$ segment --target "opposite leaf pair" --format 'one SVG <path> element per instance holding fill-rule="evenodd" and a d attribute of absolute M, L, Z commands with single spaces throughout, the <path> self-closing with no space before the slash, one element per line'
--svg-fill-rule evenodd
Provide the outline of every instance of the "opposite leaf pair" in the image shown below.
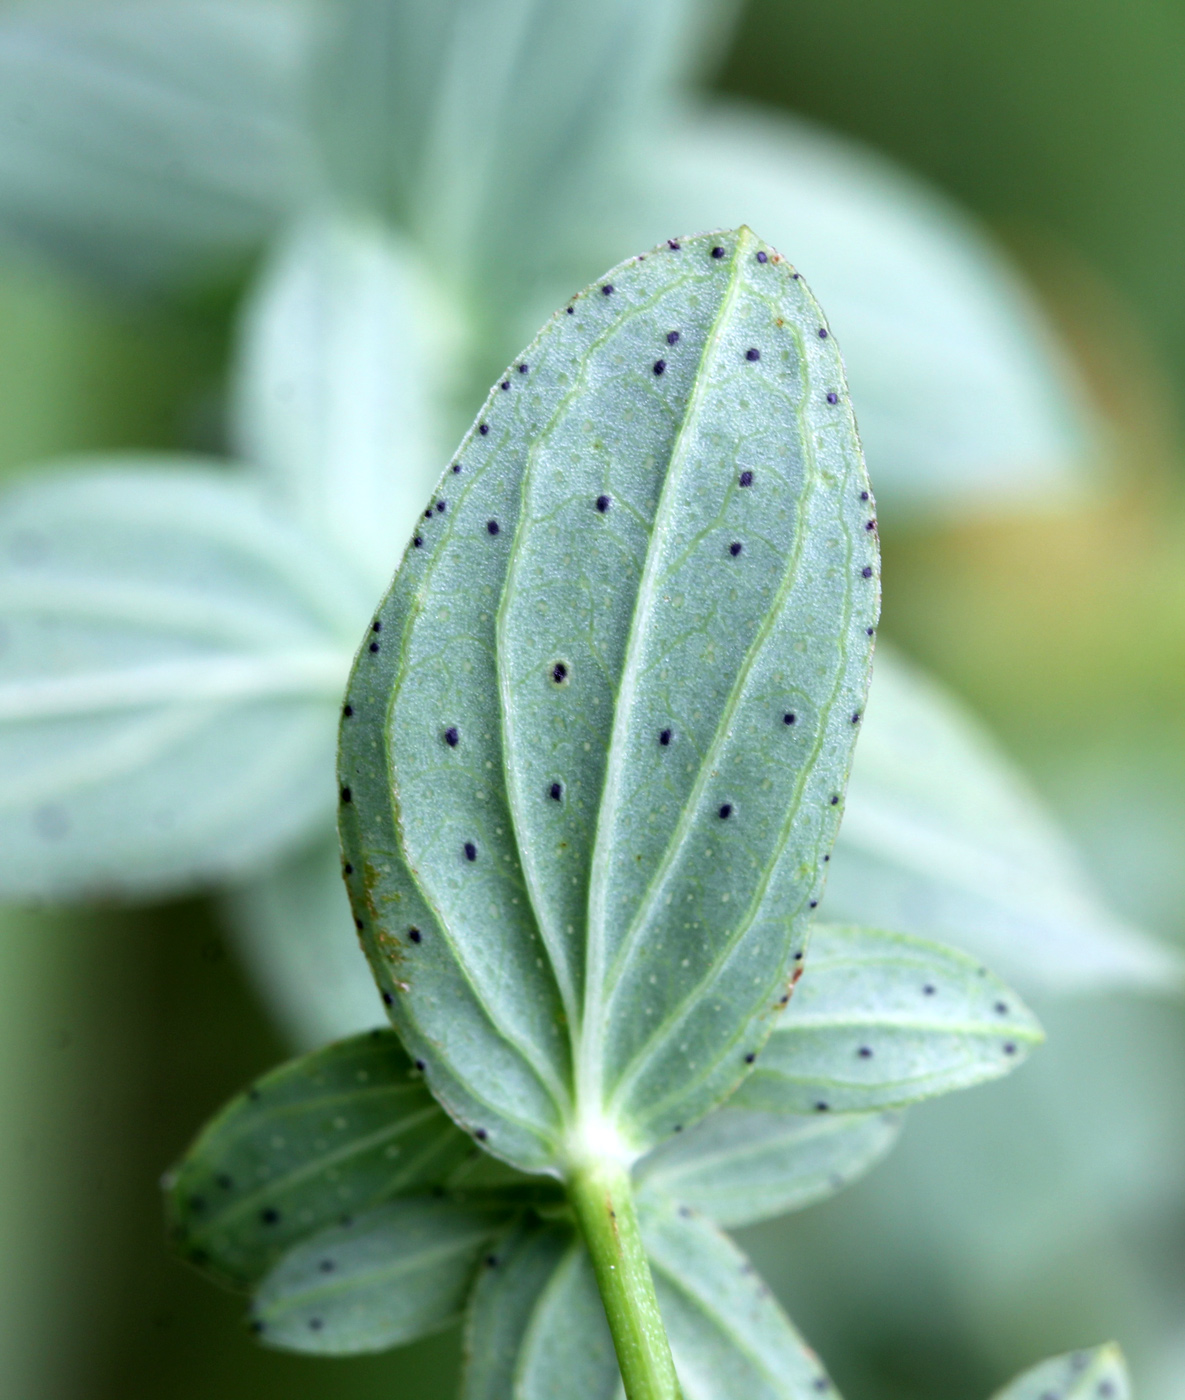
<path fill-rule="evenodd" d="M 590 1265 L 554 1178 L 524 1175 L 488 1156 L 441 1111 L 392 1032 L 376 1031 L 315 1053 L 267 1075 L 214 1119 L 169 1181 L 169 1209 L 176 1245 L 189 1260 L 224 1283 L 252 1291 L 254 1327 L 270 1346 L 339 1355 L 399 1345 L 453 1320 L 469 1302 L 469 1369 L 464 1394 L 474 1400 L 511 1395 L 509 1374 L 535 1376 L 514 1394 L 544 1394 L 548 1368 L 581 1366 L 592 1395 L 602 1373 L 616 1386 L 618 1373 Z M 642 1228 L 684 1389 L 690 1374 L 712 1374 L 717 1394 L 807 1396 L 822 1378 L 817 1364 L 720 1227 L 738 1227 L 812 1204 L 854 1180 L 892 1146 L 899 1122 L 889 1109 L 994 1077 L 1020 1063 L 1041 1032 L 1010 990 L 964 955 L 901 936 L 860 929 L 820 927 L 813 934 L 810 967 L 749 1078 L 726 1105 L 645 1157 L 633 1169 Z M 721 1388 L 747 1356 L 773 1350 L 779 1388 Z"/>

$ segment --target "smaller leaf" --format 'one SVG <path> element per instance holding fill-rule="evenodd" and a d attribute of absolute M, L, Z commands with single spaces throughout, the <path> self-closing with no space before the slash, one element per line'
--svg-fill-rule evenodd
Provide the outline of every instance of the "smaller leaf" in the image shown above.
<path fill-rule="evenodd" d="M 515 1371 L 513 1400 L 552 1400 L 556 1396 L 579 1395 L 582 1400 L 611 1400 L 622 1395 L 619 1368 L 590 1256 L 580 1236 L 572 1231 L 567 1248 L 539 1296 L 524 1336 Z"/>
<path fill-rule="evenodd" d="M 467 1318 L 465 1337 L 465 1366 L 460 1400 L 512 1400 L 519 1355 L 540 1298 L 572 1243 L 573 1233 L 569 1225 L 543 1225 L 533 1221 L 520 1223 L 511 1233 L 492 1247 L 473 1291 Z M 572 1386 L 572 1393 L 588 1394 L 583 1384 Z"/>
<path fill-rule="evenodd" d="M 443 1181 L 475 1148 L 438 1106 L 392 1032 L 377 1030 L 285 1064 L 232 1101 L 205 1129 L 166 1183 L 168 1213 L 177 1245 L 189 1261 L 232 1286 L 253 1285 L 285 1250 L 330 1224 L 396 1196 L 418 1192 Z"/>
<path fill-rule="evenodd" d="M 1024 1372 L 996 1393 L 993 1400 L 1084 1400 L 1130 1400 L 1130 1381 L 1122 1352 L 1114 1342 L 1089 1349 L 1083 1349 L 1046 1360 Z"/>
<path fill-rule="evenodd" d="M 733 1105 L 792 1113 L 857 1112 L 894 1107 L 998 1077 L 1016 1067 L 1043 1037 L 1037 1021 L 1011 990 L 967 954 L 902 935 L 852 927 L 822 925 L 814 931 L 807 972 L 760 1057 L 757 1067 L 732 1100 Z"/>
<path fill-rule="evenodd" d="M 725 1105 L 684 1133 L 666 1141 L 635 1167 L 640 1204 L 661 1196 L 704 1213 L 721 1226 L 735 1228 L 809 1206 L 841 1190 L 877 1163 L 895 1143 L 901 1120 L 889 1114 L 853 1114 L 801 1115 L 747 1110 Z"/>
<path fill-rule="evenodd" d="M 253 1329 L 268 1346 L 333 1356 L 376 1351 L 402 1344 L 448 1324 L 460 1313 L 482 1250 L 506 1218 L 503 1214 L 421 1196 L 394 1201 L 311 1237 L 286 1254 L 257 1290 L 252 1309 Z"/>
<path fill-rule="evenodd" d="M 652 1202 L 641 1216 L 642 1230 L 654 1271 L 656 1290 L 669 1337 L 684 1400 L 719 1400 L 723 1396 L 757 1400 L 817 1400 L 822 1392 L 835 1393 L 815 1354 L 804 1343 L 746 1257 L 719 1229 L 686 1208 Z"/>

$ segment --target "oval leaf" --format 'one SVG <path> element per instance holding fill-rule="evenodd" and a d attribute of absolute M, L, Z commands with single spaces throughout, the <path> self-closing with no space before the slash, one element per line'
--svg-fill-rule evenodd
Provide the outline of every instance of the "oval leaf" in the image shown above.
<path fill-rule="evenodd" d="M 1130 1400 L 1131 1390 L 1129 1377 L 1122 1353 L 1114 1342 L 1094 1348 L 1077 1351 L 1049 1359 L 1024 1372 L 996 1393 L 992 1400 L 1046 1400 L 1053 1395 L 1058 1400 Z"/>
<path fill-rule="evenodd" d="M 447 1325 L 460 1314 L 482 1251 L 506 1219 L 502 1214 L 424 1197 L 414 1197 L 390 1202 L 344 1224 L 327 1229 L 289 1251 L 259 1287 L 252 1305 L 252 1329 L 269 1346 L 308 1353 L 344 1355 L 385 1350 Z"/>
<path fill-rule="evenodd" d="M 898 934 L 851 927 L 819 925 L 814 932 L 807 971 L 752 1073 L 733 1100 L 736 1105 L 788 1113 L 858 1112 L 895 1107 L 997 1077 L 1015 1068 L 1044 1037 L 1036 1020 L 1011 990 L 966 954 Z"/>
<path fill-rule="evenodd" d="M 473 1152 L 472 1145 L 437 1105 L 391 1031 L 376 1030 L 284 1065 L 229 1103 L 206 1128 L 167 1181 L 167 1205 L 175 1243 L 189 1261 L 235 1287 L 253 1285 L 286 1249 L 332 1223 L 389 1199 L 440 1183 Z"/>
<path fill-rule="evenodd" d="M 804 938 L 836 826 L 863 699 L 878 601 L 877 556 L 868 490 L 835 344 L 813 299 L 783 259 L 745 230 L 677 241 L 621 266 L 559 313 L 495 388 L 407 555 L 355 666 L 341 733 L 341 816 L 354 908 L 400 1029 L 451 1112 L 509 1160 L 532 1170 L 556 1170 L 592 1136 L 634 1156 L 724 1098 L 744 1074 Z"/>
<path fill-rule="evenodd" d="M 736 1228 L 809 1206 L 832 1195 L 859 1178 L 886 1154 L 897 1138 L 901 1119 L 889 1114 L 800 1115 L 734 1108 L 729 1102 L 684 1133 L 663 1143 L 635 1167 L 641 1203 L 657 1197 L 672 1200 L 704 1213 L 721 1226 Z"/>
<path fill-rule="evenodd" d="M 323 823 L 332 809 L 333 791 L 326 781 L 350 635 L 366 612 L 366 590 L 302 531 L 274 516 L 249 484 L 214 465 L 176 458 L 141 462 L 100 460 L 89 470 L 65 470 L 23 481 L 0 497 L 0 619 L 6 639 L 0 658 L 0 891 L 6 899 L 159 894 L 247 870 Z"/>

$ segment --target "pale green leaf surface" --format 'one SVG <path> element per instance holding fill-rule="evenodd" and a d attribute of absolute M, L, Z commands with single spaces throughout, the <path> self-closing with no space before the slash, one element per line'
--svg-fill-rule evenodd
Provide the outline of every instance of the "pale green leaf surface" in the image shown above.
<path fill-rule="evenodd" d="M 713 227 L 745 220 L 792 255 L 827 310 L 843 350 L 870 470 L 885 508 L 964 512 L 975 502 L 1002 504 L 1076 496 L 1095 445 L 1064 356 L 1020 281 L 974 225 L 950 203 L 887 161 L 843 138 L 787 117 L 718 105 L 672 126 L 669 135 L 648 132 L 639 157 L 637 195 L 623 210 L 631 220 L 619 246 L 645 243 L 669 227 Z"/>
<path fill-rule="evenodd" d="M 441 0 L 427 7 L 394 0 L 345 0 L 319 63 L 319 122 L 330 177 L 349 195 L 385 212 L 419 241 L 442 275 L 490 309 L 495 302 L 510 307 L 540 276 L 540 261 L 554 260 L 570 237 L 580 237 L 581 211 L 620 167 L 624 136 L 644 124 L 687 56 L 701 0 L 604 0 L 594 6 L 539 0 Z"/>
<path fill-rule="evenodd" d="M 422 1196 L 392 1201 L 310 1238 L 289 1251 L 261 1283 L 252 1302 L 252 1326 L 264 1344 L 282 1349 L 325 1355 L 345 1355 L 386 1350 L 447 1325 L 460 1315 L 482 1254 L 504 1218 L 499 1213 Z"/>
<path fill-rule="evenodd" d="M 637 1165 L 634 1173 L 642 1203 L 657 1197 L 672 1200 L 706 1214 L 719 1225 L 734 1229 L 808 1206 L 829 1197 L 859 1178 L 886 1154 L 898 1136 L 900 1119 L 890 1114 L 798 1114 L 735 1108 L 730 1101 L 683 1133 L 663 1143 Z"/>
<path fill-rule="evenodd" d="M 460 1400 L 514 1400 L 516 1373 L 525 1338 L 541 1296 L 573 1243 L 572 1227 L 558 1224 L 545 1226 L 533 1221 L 520 1223 L 508 1236 L 494 1244 L 475 1285 L 465 1319 L 465 1361 Z M 594 1395 L 606 1369 L 601 1363 L 593 1375 L 568 1373 L 569 1394 Z M 611 1347 L 603 1317 L 596 1330 Z M 616 1379 L 615 1361 L 610 1374 Z"/>
<path fill-rule="evenodd" d="M 1108 910 L 1097 895 L 1093 881 L 1020 773 L 980 724 L 954 697 L 883 644 L 878 645 L 874 677 L 822 911 L 827 918 L 897 928 L 965 947 L 1023 986 L 1068 991 L 1182 985 L 1184 969 L 1180 956 Z"/>
<path fill-rule="evenodd" d="M 176 1247 L 196 1265 L 235 1286 L 253 1286 L 281 1255 L 321 1230 L 397 1196 L 421 1192 L 444 1182 L 475 1150 L 435 1102 L 392 1031 L 380 1030 L 344 1041 L 279 1067 L 229 1103 L 207 1126 L 166 1181 L 168 1215 Z"/>
<path fill-rule="evenodd" d="M 324 823 L 333 801 L 329 782 L 334 724 L 357 618 L 366 616 L 366 592 L 343 564 L 322 552 L 313 539 L 277 518 L 242 477 L 197 459 L 97 459 L 20 482 L 0 496 L 0 617 L 6 638 L 0 661 L 0 888 L 8 899 L 150 894 L 197 884 L 251 868 Z"/>
<path fill-rule="evenodd" d="M 1017 1067 L 1044 1037 L 1035 1018 L 1008 987 L 968 954 L 903 935 L 856 927 L 821 925 L 814 928 L 806 972 L 751 1074 L 735 1095 L 736 1106 L 792 1113 L 860 1112 L 895 1107 L 999 1077 Z"/>
<path fill-rule="evenodd" d="M 581 1117 L 605 1115 L 628 1149 L 639 1153 L 728 1094 L 771 1022 L 754 1016 L 777 1001 L 819 892 L 822 857 L 832 842 L 863 693 L 877 605 L 876 540 L 839 359 L 814 300 L 784 262 L 745 232 L 696 237 L 621 266 L 559 313 L 496 388 L 438 491 L 447 504 L 422 526 L 355 668 L 341 737 L 342 828 L 354 908 L 400 1029 L 451 1112 L 506 1158 L 529 1169 L 557 1170 L 572 1122 L 577 1074 Z"/>
<path fill-rule="evenodd" d="M 514 1373 L 513 1400 L 558 1400 L 574 1392 L 593 1400 L 613 1400 L 622 1393 L 615 1352 L 590 1257 L 580 1237 L 570 1231 L 567 1248 L 540 1293 L 527 1326 Z"/>
<path fill-rule="evenodd" d="M 105 3 L 7 6 L 0 18 L 0 228 L 32 241 L 80 268 L 124 282 L 189 281 L 239 265 L 271 234 L 287 210 L 310 185 L 310 163 L 300 129 L 297 94 L 308 34 L 303 5 L 262 0 L 158 0 L 154 3 Z"/>
<path fill-rule="evenodd" d="M 720 1400 L 724 1396 L 755 1400 L 816 1400 L 821 1391 L 836 1394 L 816 1355 L 806 1346 L 750 1263 L 731 1240 L 702 1216 L 670 1204 L 654 1202 L 640 1212 L 642 1232 L 651 1261 L 658 1298 L 669 1337 L 684 1400 Z"/>
<path fill-rule="evenodd" d="M 1044 1361 L 1024 1372 L 997 1392 L 991 1400 L 1131 1400 L 1131 1385 L 1123 1356 L 1117 1344 L 1111 1343 L 1094 1348 L 1076 1351 Z"/>
<path fill-rule="evenodd" d="M 251 295 L 243 316 L 235 384 L 235 433 L 241 454 L 260 468 L 266 482 L 296 517 L 350 558 L 377 595 L 386 585 L 433 487 L 448 443 L 436 441 L 440 405 L 450 384 L 448 317 L 414 248 L 370 222 L 326 216 L 306 218 L 280 243 Z"/>
<path fill-rule="evenodd" d="M 231 935 L 249 974 L 290 1046 L 297 1051 L 313 1050 L 331 1041 L 388 1023 L 376 985 L 357 938 L 342 877 L 340 854 L 336 837 L 328 834 L 314 845 L 301 848 L 252 879 L 232 885 L 223 895 L 222 904 Z"/>

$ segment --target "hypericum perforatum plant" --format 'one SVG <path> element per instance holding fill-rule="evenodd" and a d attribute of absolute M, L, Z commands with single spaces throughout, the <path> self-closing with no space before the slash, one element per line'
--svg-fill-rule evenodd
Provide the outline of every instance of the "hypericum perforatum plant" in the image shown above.
<path fill-rule="evenodd" d="M 498 382 L 440 483 L 359 651 L 341 716 L 340 785 L 343 868 L 361 938 L 395 1028 L 339 1043 L 266 1076 L 211 1124 L 168 1182 L 177 1245 L 198 1267 L 253 1294 L 252 1325 L 266 1344 L 335 1355 L 401 1344 L 469 1310 L 465 1400 L 611 1395 L 621 1381 L 630 1400 L 816 1395 L 831 1383 L 722 1228 L 750 1223 L 833 1194 L 889 1148 L 904 1104 L 1011 1070 L 1042 1034 L 1013 992 L 967 955 L 880 930 L 821 926 L 796 995 L 862 714 L 879 603 L 876 522 L 839 355 L 817 303 L 782 256 L 744 229 L 670 241 L 614 270 L 559 312 Z M 1091 1373 L 1118 1364 L 1104 1351 L 1082 1363 Z"/>

